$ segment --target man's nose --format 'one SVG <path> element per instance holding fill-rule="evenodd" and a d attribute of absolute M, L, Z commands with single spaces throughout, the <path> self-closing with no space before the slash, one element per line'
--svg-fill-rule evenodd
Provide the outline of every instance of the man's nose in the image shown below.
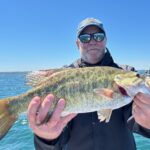
<path fill-rule="evenodd" d="M 89 43 L 90 44 L 96 44 L 96 42 L 93 37 L 92 37 Z"/>

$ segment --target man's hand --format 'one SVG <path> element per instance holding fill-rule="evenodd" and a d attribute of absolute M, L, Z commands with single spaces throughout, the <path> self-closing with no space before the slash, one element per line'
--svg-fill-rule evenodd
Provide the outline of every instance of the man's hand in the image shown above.
<path fill-rule="evenodd" d="M 136 122 L 142 126 L 146 128 L 150 129 L 150 95 L 145 94 L 141 93 L 138 93 L 133 100 L 134 102 L 133 101 L 133 106 L 132 110 L 133 116 L 134 117 Z"/>
<path fill-rule="evenodd" d="M 54 99 L 54 96 L 51 94 L 50 94 L 46 96 L 46 97 L 43 101 L 43 102 L 40 101 L 40 97 L 34 97 L 30 103 L 28 109 L 28 118 L 30 126 L 34 133 L 40 137 L 48 140 L 52 140 L 56 139 L 60 135 L 64 128 L 70 120 L 74 118 L 77 115 L 75 114 L 71 114 L 67 116 L 63 117 L 61 117 L 61 113 L 63 110 L 65 105 L 65 101 L 64 99 L 60 99 L 57 104 L 56 108 L 53 113 L 51 117 L 48 121 L 48 122 L 41 124 L 44 120 L 47 115 L 52 103 Z"/>

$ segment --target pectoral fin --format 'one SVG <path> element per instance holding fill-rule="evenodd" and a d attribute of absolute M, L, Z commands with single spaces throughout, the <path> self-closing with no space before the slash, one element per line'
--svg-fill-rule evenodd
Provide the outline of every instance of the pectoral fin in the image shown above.
<path fill-rule="evenodd" d="M 104 110 L 97 111 L 98 118 L 100 121 L 101 122 L 105 120 L 106 123 L 108 123 L 110 119 L 112 112 L 112 110 L 110 109 L 102 109 Z"/>
<path fill-rule="evenodd" d="M 109 99 L 113 99 L 113 95 L 114 91 L 110 89 L 104 88 L 100 88 L 102 89 L 94 89 L 94 92 L 99 95 Z"/>

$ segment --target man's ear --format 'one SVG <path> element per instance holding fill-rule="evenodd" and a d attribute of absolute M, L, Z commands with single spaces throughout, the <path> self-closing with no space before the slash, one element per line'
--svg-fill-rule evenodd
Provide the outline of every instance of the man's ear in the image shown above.
<path fill-rule="evenodd" d="M 79 50 L 79 40 L 77 38 L 76 43 L 76 44 Z"/>

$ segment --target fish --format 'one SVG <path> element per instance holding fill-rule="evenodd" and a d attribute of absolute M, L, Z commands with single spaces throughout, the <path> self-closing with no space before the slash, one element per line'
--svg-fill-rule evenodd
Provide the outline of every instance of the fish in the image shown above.
<path fill-rule="evenodd" d="M 147 86 L 150 87 L 150 76 L 146 76 L 145 79 Z"/>
<path fill-rule="evenodd" d="M 40 96 L 42 101 L 46 96 L 47 94 L 51 93 L 55 95 L 55 99 L 52 105 L 49 109 L 49 113 L 47 114 L 52 114 L 55 108 L 57 103 L 60 98 L 65 98 L 65 107 L 61 114 L 62 117 L 72 113 L 84 113 L 93 112 L 97 111 L 98 118 L 100 122 L 105 121 L 107 124 L 111 118 L 112 111 L 119 108 L 131 103 L 135 95 L 139 92 L 147 93 L 150 94 L 150 90 L 145 81 L 145 79 L 140 77 L 137 72 L 125 71 L 121 69 L 110 67 L 102 66 L 104 67 L 96 67 L 74 68 L 52 69 L 48 75 L 38 75 L 38 72 L 32 72 L 27 75 L 28 85 L 32 86 L 32 88 L 26 92 L 22 94 L 16 96 L 0 99 L 0 140 L 4 137 L 17 119 L 20 114 L 27 111 L 28 106 L 32 98 L 36 96 Z"/>

